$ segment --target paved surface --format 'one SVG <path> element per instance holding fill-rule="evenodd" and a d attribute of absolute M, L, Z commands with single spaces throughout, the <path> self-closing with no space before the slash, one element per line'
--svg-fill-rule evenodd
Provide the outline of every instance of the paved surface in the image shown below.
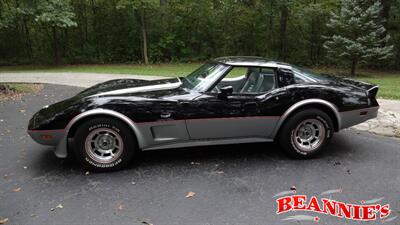
<path fill-rule="evenodd" d="M 400 101 L 398 100 L 391 100 L 383 99 L 379 99 L 379 103 L 381 107 L 385 109 L 387 111 L 391 111 L 396 113 L 400 113 Z M 400 88 L 399 86 L 399 90 L 400 92 Z"/>
<path fill-rule="evenodd" d="M 326 152 L 320 158 L 311 160 L 291 160 L 282 155 L 279 148 L 272 144 L 253 144 L 195 148 L 177 150 L 145 152 L 127 170 L 106 174 L 86 174 L 77 164 L 55 158 L 50 147 L 41 146 L 33 142 L 25 133 L 27 122 L 33 113 L 45 105 L 72 95 L 82 89 L 64 86 L 46 85 L 44 91 L 37 96 L 26 96 L 21 100 L 0 103 L 0 218 L 9 218 L 8 224 L 33 224 L 37 225 L 54 224 L 144 224 L 143 221 L 158 225 L 181 224 L 185 225 L 228 224 L 312 224 L 316 222 L 289 222 L 281 220 L 294 213 L 275 216 L 276 206 L 274 195 L 280 192 L 289 190 L 295 184 L 298 193 L 313 195 L 332 189 L 343 188 L 343 193 L 331 195 L 333 199 L 351 203 L 361 203 L 359 201 L 385 197 L 380 203 L 389 203 L 393 212 L 391 218 L 400 214 L 400 162 L 400 140 L 346 130 L 336 134 Z M 298 213 L 322 218 L 319 224 L 363 224 L 323 215 L 318 215 L 311 213 Z M 189 191 L 197 193 L 193 198 L 184 198 Z M 400 222 L 398 218 L 386 225 Z M 379 220 L 367 224 L 382 224 Z"/>
<path fill-rule="evenodd" d="M 74 86 L 81 87 L 89 87 L 95 84 L 107 81 L 107 80 L 128 78 L 133 79 L 153 80 L 166 78 L 167 77 L 151 76 L 120 74 L 112 74 L 90 73 L 60 73 L 28 72 L 19 72 L 17 73 L 0 73 L 0 82 L 13 82 L 36 83 L 40 83 L 53 84 Z"/>
<path fill-rule="evenodd" d="M 353 127 L 356 130 L 365 131 L 376 134 L 381 135 L 392 137 L 396 137 L 400 138 L 400 101 L 396 100 L 378 99 L 380 105 L 380 109 L 377 118 L 370 120 L 366 122 Z"/>
<path fill-rule="evenodd" d="M 366 122 L 353 127 L 353 129 L 359 130 L 361 131 L 365 131 L 376 134 L 392 137 L 399 137 L 400 139 L 400 113 L 397 113 L 393 111 L 390 111 L 386 110 L 382 105 L 379 111 L 377 118 L 370 120 Z"/>

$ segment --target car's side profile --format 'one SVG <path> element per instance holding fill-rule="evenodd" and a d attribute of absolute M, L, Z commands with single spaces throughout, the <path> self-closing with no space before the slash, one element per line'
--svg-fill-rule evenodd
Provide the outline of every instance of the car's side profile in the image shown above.
<path fill-rule="evenodd" d="M 110 81 L 96 85 L 67 100 L 45 107 L 33 116 L 28 127 L 28 133 L 38 143 L 57 146 L 55 152 L 58 157 L 64 158 L 73 153 L 82 164 L 92 170 L 106 171 L 119 169 L 127 165 L 136 151 L 222 144 L 277 141 L 289 155 L 302 158 L 312 157 L 320 152 L 335 132 L 376 117 L 379 106 L 375 98 L 378 90 L 377 86 L 353 80 L 314 74 L 288 64 L 275 62 L 256 57 L 224 57 L 210 61 L 186 77 L 153 81 L 133 80 L 127 79 Z"/>

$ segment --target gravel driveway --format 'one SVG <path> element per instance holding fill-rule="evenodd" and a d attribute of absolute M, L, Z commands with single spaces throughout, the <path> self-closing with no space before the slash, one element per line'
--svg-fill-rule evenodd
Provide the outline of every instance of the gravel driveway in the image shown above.
<path fill-rule="evenodd" d="M 168 225 L 177 224 L 194 225 L 217 224 L 310 224 L 315 222 L 304 222 L 300 223 L 281 221 L 294 213 L 275 215 L 276 205 L 274 195 L 295 186 L 299 194 L 318 195 L 323 191 L 342 188 L 342 193 L 332 194 L 332 198 L 340 201 L 359 204 L 361 200 L 383 198 L 380 203 L 389 203 L 393 211 L 392 218 L 399 215 L 400 205 L 399 197 L 400 193 L 400 140 L 349 130 L 336 134 L 326 152 L 319 158 L 311 160 L 291 160 L 282 155 L 279 148 L 272 144 L 247 144 L 147 152 L 141 154 L 139 159 L 124 171 L 106 174 L 87 174 L 77 164 L 55 158 L 50 147 L 41 146 L 33 142 L 26 134 L 27 123 L 32 114 L 43 106 L 61 100 L 76 93 L 82 89 L 67 86 L 45 85 L 44 90 L 36 96 L 25 96 L 20 100 L 0 103 L 0 218 L 9 218 L 8 224 L 140 224 Z M 361 223 L 319 214 L 321 224 L 359 224 Z M 187 192 L 195 192 L 194 198 L 186 198 Z M 379 220 L 367 224 L 381 224 Z M 312 212 L 302 214 L 316 216 Z"/>

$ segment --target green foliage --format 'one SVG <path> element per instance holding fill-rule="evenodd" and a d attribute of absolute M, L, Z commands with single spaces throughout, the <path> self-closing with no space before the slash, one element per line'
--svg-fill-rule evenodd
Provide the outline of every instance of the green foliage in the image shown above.
<path fill-rule="evenodd" d="M 75 15 L 71 8 L 66 1 L 62 0 L 44 0 L 39 2 L 38 8 L 38 12 L 34 20 L 45 25 L 52 27 L 65 28 L 77 26 L 77 23 L 73 20 Z"/>
<path fill-rule="evenodd" d="M 340 60 L 345 59 L 353 63 L 352 74 L 354 76 L 354 69 L 358 62 L 365 62 L 373 60 L 385 60 L 392 56 L 393 46 L 387 44 L 390 38 L 382 24 L 383 20 L 380 18 L 381 6 L 380 2 L 378 1 L 371 5 L 361 0 L 342 0 L 342 6 L 339 13 L 332 13 L 331 18 L 326 26 L 335 32 L 329 37 L 324 46 L 328 51 L 328 56 L 334 60 Z"/>
<path fill-rule="evenodd" d="M 144 62 L 144 33 L 146 34 L 148 59 L 152 62 L 190 62 L 203 61 L 215 57 L 226 55 L 256 55 L 308 66 L 331 64 L 328 58 L 328 50 L 323 47 L 325 40 L 323 36 L 333 36 L 338 34 L 328 25 L 330 13 L 338 11 L 341 5 L 341 0 L 201 0 L 197 1 L 189 0 L 1 0 L 0 5 L 0 65 L 25 64 L 49 64 L 58 57 L 60 63 L 74 64 L 105 63 L 130 63 Z M 400 65 L 400 24 L 399 20 L 400 0 L 389 0 L 391 5 L 386 32 L 392 37 L 389 41 L 391 45 L 395 45 L 392 53 L 396 55 L 383 64 L 371 62 L 371 58 L 381 58 L 387 54 L 379 46 L 368 54 L 363 54 L 362 60 L 367 62 L 366 66 L 376 67 L 386 65 L 396 68 Z M 286 30 L 282 31 L 282 13 L 287 9 L 287 23 Z M 368 8 L 371 3 L 379 0 L 367 0 L 362 8 Z M 365 42 L 371 42 L 376 38 L 370 35 Z M 345 31 L 345 36 L 352 33 Z M 382 24 L 378 20 L 376 24 Z"/>
<path fill-rule="evenodd" d="M 117 5 L 118 10 L 119 9 L 122 9 L 128 6 L 130 6 L 134 8 L 135 9 L 152 9 L 156 7 L 157 7 L 159 1 L 155 0 L 120 0 Z"/>
<path fill-rule="evenodd" d="M 13 26 L 13 22 L 15 21 L 15 12 L 14 12 L 11 10 L 3 10 L 3 11 L 0 16 L 0 29 L 5 29 L 9 28 Z"/>

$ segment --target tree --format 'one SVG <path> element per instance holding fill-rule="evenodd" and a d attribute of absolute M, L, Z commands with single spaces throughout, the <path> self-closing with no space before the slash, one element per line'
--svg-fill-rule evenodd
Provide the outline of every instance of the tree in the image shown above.
<path fill-rule="evenodd" d="M 393 46 L 387 44 L 391 36 L 385 34 L 386 30 L 383 26 L 383 20 L 379 16 L 382 8 L 379 0 L 372 4 L 362 0 L 343 0 L 341 8 L 339 13 L 332 13 L 329 21 L 326 26 L 335 33 L 328 37 L 324 45 L 328 52 L 328 57 L 333 60 L 342 59 L 351 61 L 351 76 L 355 75 L 357 65 L 371 60 L 384 60 L 389 58 L 392 54 Z"/>
<path fill-rule="evenodd" d="M 54 56 L 54 63 L 59 64 L 60 59 L 59 50 L 58 29 L 65 29 L 71 27 L 77 26 L 77 23 L 74 21 L 75 15 L 67 1 L 61 0 L 42 0 L 39 4 L 38 9 L 38 13 L 36 16 L 35 20 L 41 24 L 45 25 L 46 27 L 50 27 L 51 31 L 52 41 Z"/>
<path fill-rule="evenodd" d="M 279 58 L 284 61 L 286 61 L 287 55 L 287 27 L 289 16 L 289 7 L 292 2 L 292 0 L 283 0 L 285 1 L 280 1 L 280 28 L 279 41 L 280 39 L 279 46 Z"/>
<path fill-rule="evenodd" d="M 327 41 L 332 41 L 334 34 L 351 40 L 365 37 L 370 31 L 365 32 L 366 28 L 361 28 L 327 26 L 332 11 L 341 17 L 341 0 L 164 0 L 0 0 L 0 66 L 5 65 L 62 63 L 70 64 L 152 62 L 190 62 L 205 61 L 215 57 L 226 55 L 256 55 L 304 66 L 330 65 L 327 57 L 341 59 L 340 62 L 350 65 L 353 60 L 350 56 L 339 56 L 348 53 L 349 49 L 340 49 L 335 53 L 328 53 L 329 49 L 323 48 Z M 377 1 L 381 3 L 380 17 L 373 19 L 375 25 L 382 25 L 387 30 L 378 39 L 385 39 L 389 33 L 391 38 L 389 43 L 395 46 L 393 50 L 395 57 L 384 63 L 372 59 L 380 57 L 362 57 L 364 53 L 357 57 L 357 65 L 366 61 L 365 67 L 400 69 L 400 13 L 400 0 L 355 0 L 358 6 L 364 14 L 370 6 Z M 348 7 L 361 24 L 371 27 L 369 21 L 354 12 L 353 7 Z M 339 19 L 345 25 L 349 24 L 349 16 Z M 389 45 L 387 41 L 381 41 L 381 48 Z M 367 46 L 369 50 L 372 45 L 362 42 L 361 47 Z M 379 41 L 367 40 L 378 45 Z"/>
<path fill-rule="evenodd" d="M 134 14 L 140 26 L 141 30 L 142 49 L 143 59 L 144 63 L 147 64 L 149 63 L 148 50 L 148 44 L 147 23 L 147 19 L 146 15 L 148 10 L 154 9 L 156 5 L 161 3 L 160 1 L 152 0 L 121 0 L 119 6 L 119 8 L 123 8 L 127 6 L 132 6 L 134 11 Z"/>
<path fill-rule="evenodd" d="M 388 23 L 390 18 L 390 11 L 394 2 L 393 0 L 380 0 L 380 1 L 382 5 L 382 9 L 380 15 L 384 19 L 383 24 L 387 32 L 388 27 Z"/>

